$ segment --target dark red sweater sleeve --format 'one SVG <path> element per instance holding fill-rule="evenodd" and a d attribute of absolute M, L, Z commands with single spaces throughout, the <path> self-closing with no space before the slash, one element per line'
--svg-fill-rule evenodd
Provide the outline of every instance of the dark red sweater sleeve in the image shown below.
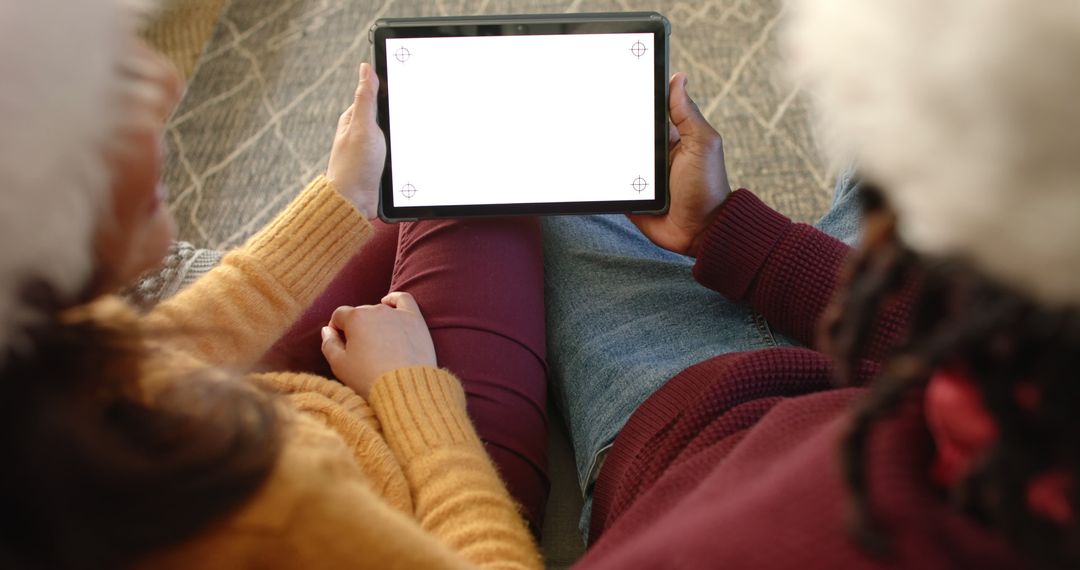
<path fill-rule="evenodd" d="M 721 207 L 719 215 L 704 236 L 694 269 L 694 276 L 701 283 L 735 301 L 745 303 L 761 314 L 778 330 L 807 346 L 813 346 L 818 320 L 835 295 L 840 273 L 851 250 L 847 245 L 809 225 L 795 223 L 766 205 L 748 190 L 740 189 L 729 196 Z"/>

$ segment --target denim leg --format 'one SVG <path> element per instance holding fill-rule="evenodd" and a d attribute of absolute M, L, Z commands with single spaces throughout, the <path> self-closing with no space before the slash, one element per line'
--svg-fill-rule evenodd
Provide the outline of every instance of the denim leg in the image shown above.
<path fill-rule="evenodd" d="M 859 181 L 855 169 L 851 168 L 839 176 L 836 182 L 833 201 L 829 211 L 814 225 L 821 231 L 836 238 L 850 246 L 854 246 L 858 239 L 861 226 L 861 215 L 858 194 Z"/>
<path fill-rule="evenodd" d="M 543 220 L 548 357 L 552 390 L 563 412 L 574 450 L 579 484 L 585 498 L 581 527 L 585 533 L 591 508 L 591 488 L 604 453 L 633 412 L 663 384 L 689 366 L 718 355 L 795 344 L 772 330 L 762 317 L 695 282 L 692 276 L 693 259 L 657 248 L 622 215 L 549 217 Z M 833 206 L 816 227 L 850 244 L 857 238 L 859 221 L 855 178 L 849 174 L 838 180 Z"/>
<path fill-rule="evenodd" d="M 584 492 L 597 470 L 597 454 L 611 443 L 634 410 L 668 380 L 691 365 L 719 354 L 764 348 L 790 342 L 774 335 L 761 317 L 697 283 L 692 276 L 693 259 L 666 251 L 654 246 L 622 215 L 546 218 L 543 223 L 545 255 L 545 289 L 551 381 L 557 399 L 564 412 L 577 463 L 579 483 Z"/>

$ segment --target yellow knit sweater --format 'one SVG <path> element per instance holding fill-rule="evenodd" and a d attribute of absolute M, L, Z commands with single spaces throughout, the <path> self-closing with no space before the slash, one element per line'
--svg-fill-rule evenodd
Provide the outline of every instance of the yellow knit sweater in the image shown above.
<path fill-rule="evenodd" d="M 417 366 L 387 373 L 375 384 L 368 402 L 343 385 L 312 375 L 281 373 L 251 375 L 250 380 L 283 395 L 284 445 L 270 478 L 245 505 L 190 541 L 145 560 L 145 568 L 217 568 L 536 568 L 542 563 L 530 535 L 466 416 L 464 394 L 457 380 L 447 371 Z M 205 364 L 231 368 L 250 368 L 314 299 L 373 232 L 371 225 L 321 177 L 312 183 L 282 214 L 241 248 L 224 257 L 222 265 L 144 318 L 146 326 L 195 331 L 179 349 Z"/>

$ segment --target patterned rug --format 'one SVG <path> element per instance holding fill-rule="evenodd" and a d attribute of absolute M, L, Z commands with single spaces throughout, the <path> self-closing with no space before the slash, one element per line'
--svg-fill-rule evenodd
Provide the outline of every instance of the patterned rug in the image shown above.
<path fill-rule="evenodd" d="M 191 79 L 187 95 L 169 124 L 168 141 L 173 153 L 164 178 L 172 190 L 171 204 L 179 223 L 181 238 L 203 247 L 226 248 L 239 244 L 289 202 L 309 179 L 324 170 L 337 117 L 350 101 L 357 63 L 370 57 L 367 29 L 379 17 L 477 14 L 657 10 L 672 20 L 671 69 L 690 73 L 690 92 L 725 139 L 731 184 L 751 188 L 780 211 L 805 222 L 820 215 L 829 203 L 831 183 L 816 152 L 808 126 L 805 99 L 783 79 L 775 37 L 781 15 L 781 0 L 705 0 L 694 2 L 652 2 L 632 0 L 388 0 L 342 2 L 338 0 L 231 0 L 225 7 Z"/>

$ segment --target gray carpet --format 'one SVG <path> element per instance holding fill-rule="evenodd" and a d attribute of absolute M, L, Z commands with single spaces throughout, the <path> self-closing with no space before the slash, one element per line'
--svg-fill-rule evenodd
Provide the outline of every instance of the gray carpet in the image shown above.
<path fill-rule="evenodd" d="M 327 0 L 231 0 L 226 6 L 180 106 L 169 125 L 168 140 L 172 153 L 164 178 L 172 190 L 171 204 L 180 226 L 180 237 L 202 247 L 221 249 L 235 246 L 263 225 L 325 167 L 338 114 L 350 103 L 358 63 L 371 55 L 366 32 L 377 17 L 541 12 L 658 10 L 668 16 L 673 25 L 671 70 L 686 70 L 691 76 L 690 92 L 725 139 L 729 172 L 733 185 L 751 188 L 783 213 L 807 222 L 822 214 L 829 201 L 831 187 L 811 140 L 804 99 L 781 79 L 775 36 L 782 0 L 717 0 L 693 2 L 648 2 L 632 0 L 456 0 L 384 0 L 375 2 Z M 573 459 L 556 415 L 550 429 L 552 490 L 543 545 L 549 568 L 567 568 L 583 551 L 575 527 L 581 503 L 573 473 Z"/>
<path fill-rule="evenodd" d="M 691 74 L 690 92 L 725 138 L 732 184 L 749 187 L 781 211 L 799 220 L 812 220 L 828 206 L 830 185 L 810 136 L 803 97 L 784 82 L 778 70 L 775 34 L 780 14 L 780 0 L 717 0 L 693 2 L 651 2 L 632 0 L 393 0 L 344 2 L 331 0 L 230 0 L 190 81 L 188 93 L 169 126 L 168 140 L 173 155 L 164 177 L 172 190 L 171 203 L 179 223 L 181 238 L 203 247 L 224 248 L 235 246 L 274 215 L 306 182 L 325 168 L 336 118 L 350 101 L 356 65 L 371 54 L 366 32 L 377 17 L 540 12 L 658 10 L 673 22 L 671 68 Z"/>

